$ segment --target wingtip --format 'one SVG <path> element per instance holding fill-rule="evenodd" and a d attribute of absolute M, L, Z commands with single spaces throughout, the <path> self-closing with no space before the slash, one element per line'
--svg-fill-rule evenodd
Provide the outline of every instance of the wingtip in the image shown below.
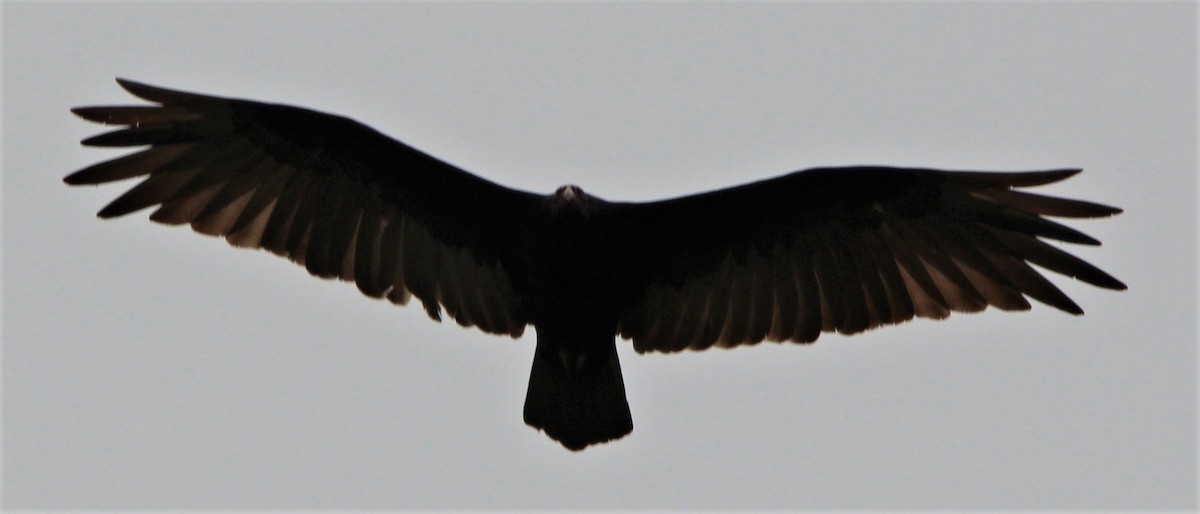
<path fill-rule="evenodd" d="M 1110 290 L 1119 291 L 1123 291 L 1128 289 L 1128 286 L 1122 281 L 1106 273 L 1101 272 L 1100 276 L 1093 278 L 1096 280 L 1088 280 L 1087 282 L 1098 287 Z"/>
<path fill-rule="evenodd" d="M 947 173 L 959 180 L 963 180 L 987 187 L 1020 188 L 1041 186 L 1061 181 L 1082 172 L 1082 168 L 1062 168 L 1055 169 L 1028 171 L 956 171 Z"/>
<path fill-rule="evenodd" d="M 1058 182 L 1074 176 L 1082 172 L 1083 168 L 1063 168 L 1049 170 L 1020 173 L 1015 177 L 1012 185 L 1016 187 L 1034 187 Z"/>
<path fill-rule="evenodd" d="M 130 208 L 127 202 L 121 202 L 119 197 L 118 199 L 107 205 L 99 211 L 97 213 L 97 217 L 101 219 L 108 219 L 120 217 L 145 207 Z"/>
<path fill-rule="evenodd" d="M 116 81 L 123 89 L 137 97 L 161 103 L 173 96 L 178 96 L 177 92 L 153 86 L 123 78 L 117 76 Z M 113 110 L 112 106 L 77 106 L 69 109 L 71 113 L 83 119 L 94 122 L 105 123 Z"/>
<path fill-rule="evenodd" d="M 135 89 L 141 87 L 149 87 L 148 85 L 140 82 L 125 78 L 121 77 L 115 77 L 115 81 L 117 82 L 119 86 L 128 91 L 132 93 L 132 89 Z"/>
<path fill-rule="evenodd" d="M 117 77 L 115 80 L 121 88 L 133 95 L 147 100 L 158 101 L 162 94 L 170 91 L 126 78 Z"/>
<path fill-rule="evenodd" d="M 82 185 L 86 185 L 90 183 L 80 178 L 80 172 L 75 172 L 66 176 L 62 179 L 65 184 L 73 186 Z"/>
<path fill-rule="evenodd" d="M 111 115 L 112 107 L 96 106 L 78 106 L 70 109 L 70 112 L 80 118 L 88 121 L 107 124 Z"/>
<path fill-rule="evenodd" d="M 201 97 L 204 95 L 198 95 L 151 85 L 145 83 L 119 77 L 115 79 L 122 88 L 131 94 L 139 98 L 162 104 L 174 103 L 178 103 L 189 97 Z"/>

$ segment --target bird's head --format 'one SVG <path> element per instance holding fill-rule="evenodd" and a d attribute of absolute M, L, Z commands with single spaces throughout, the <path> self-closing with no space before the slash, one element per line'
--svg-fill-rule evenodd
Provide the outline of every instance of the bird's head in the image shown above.
<path fill-rule="evenodd" d="M 560 213 L 566 211 L 578 212 L 586 216 L 589 214 L 603 201 L 586 193 L 578 186 L 569 184 L 558 188 L 549 200 L 550 210 L 555 213 Z"/>

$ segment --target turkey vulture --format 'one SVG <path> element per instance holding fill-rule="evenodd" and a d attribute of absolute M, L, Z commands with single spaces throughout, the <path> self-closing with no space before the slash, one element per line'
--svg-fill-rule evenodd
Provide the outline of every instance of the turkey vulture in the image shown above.
<path fill-rule="evenodd" d="M 107 147 L 148 146 L 138 152 L 87 167 L 64 178 L 69 185 L 97 184 L 137 177 L 145 179 L 97 213 L 105 219 L 153 206 L 152 221 L 189 225 L 200 233 L 222 236 L 235 246 L 261 248 L 295 261 L 316 276 L 353 282 L 364 294 L 402 305 L 416 296 L 430 317 L 440 321 L 443 311 L 460 325 L 517 338 L 532 324 L 538 336 L 524 408 L 524 421 L 573 451 L 621 437 L 633 430 L 614 338 L 631 339 L 636 352 L 673 352 L 779 341 L 812 342 L 824 331 L 851 334 L 917 317 L 944 318 L 952 311 L 1027 310 L 1030 298 L 1075 315 L 1083 310 L 1029 264 L 1110 289 L 1126 288 L 1118 279 L 1043 240 L 1098 245 L 1099 241 L 1045 217 L 1092 218 L 1118 214 L 1119 208 L 1017 190 L 1067 179 L 1080 169 L 1017 172 L 964 172 L 873 166 L 810 169 L 717 191 L 648 203 L 609 202 L 568 184 L 549 196 L 514 190 L 470 174 L 348 118 L 295 107 L 170 90 L 118 79 L 123 89 L 156 105 L 79 107 L 72 111 L 83 119 L 122 127 L 81 141 L 84 145 Z"/>

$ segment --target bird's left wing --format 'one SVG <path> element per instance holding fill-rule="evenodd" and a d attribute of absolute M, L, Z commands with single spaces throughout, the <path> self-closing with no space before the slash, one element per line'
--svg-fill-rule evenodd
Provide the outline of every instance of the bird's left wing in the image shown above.
<path fill-rule="evenodd" d="M 527 217 L 534 215 L 539 197 L 491 183 L 412 148 L 348 118 L 287 106 L 174 91 L 118 79 L 121 86 L 136 96 L 160 105 L 79 107 L 72 112 L 85 119 L 122 128 L 83 140 L 84 145 L 109 147 L 150 146 L 138 152 L 85 168 L 64 178 L 69 185 L 96 184 L 143 176 L 144 180 L 98 212 L 103 219 L 157 206 L 150 219 L 167 224 L 189 224 L 199 232 L 223 237 L 236 246 L 263 248 L 301 264 L 316 276 L 353 281 L 364 294 L 402 304 L 415 295 L 432 318 L 439 319 L 442 307 L 462 326 L 475 325 L 487 332 L 520 336 L 529 320 L 521 292 L 515 289 L 524 264 L 513 254 L 522 246 Z"/>
<path fill-rule="evenodd" d="M 633 340 L 636 351 L 674 351 L 756 343 L 763 340 L 811 342 L 823 331 L 853 333 L 918 317 L 943 318 L 953 311 L 978 311 L 990 305 L 1007 310 L 1029 309 L 1027 296 L 1073 314 L 1083 310 L 1028 264 L 1032 263 L 1104 288 L 1125 289 L 1119 280 L 1041 239 L 1098 245 L 1097 240 L 1045 217 L 1099 217 L 1117 214 L 1119 209 L 1084 201 L 1056 198 L 1016 190 L 1063 180 L 1080 170 L 1009 173 L 953 172 L 924 169 L 852 167 L 814 169 L 737 187 L 669 200 L 639 204 L 615 204 L 605 214 L 611 240 L 613 268 L 620 271 L 626 307 L 620 319 L 619 335 Z"/>

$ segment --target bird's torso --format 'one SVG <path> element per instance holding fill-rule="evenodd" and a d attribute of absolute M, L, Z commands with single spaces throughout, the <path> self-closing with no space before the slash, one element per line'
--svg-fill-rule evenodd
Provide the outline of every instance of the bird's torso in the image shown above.
<path fill-rule="evenodd" d="M 612 276 L 620 271 L 611 269 L 614 264 L 606 255 L 612 251 L 611 238 L 604 223 L 604 215 L 608 202 L 586 194 L 576 186 L 565 186 L 546 198 L 545 216 L 540 217 L 531 231 L 526 253 L 529 287 L 533 294 L 529 299 L 534 326 L 541 332 L 584 331 L 588 333 L 604 332 L 607 345 L 611 347 L 617 321 L 619 300 Z"/>

